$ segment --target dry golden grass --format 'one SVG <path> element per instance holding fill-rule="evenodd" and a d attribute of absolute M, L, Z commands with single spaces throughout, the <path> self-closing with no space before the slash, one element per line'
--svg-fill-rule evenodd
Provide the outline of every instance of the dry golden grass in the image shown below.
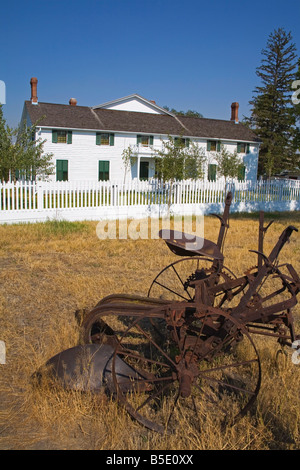
<path fill-rule="evenodd" d="M 101 396 L 83 395 L 52 388 L 46 384 L 40 389 L 33 388 L 30 378 L 32 374 L 51 357 L 61 351 L 77 344 L 79 340 L 79 328 L 74 314 L 77 309 L 91 308 L 104 296 L 114 293 L 146 295 L 152 280 L 163 267 L 177 259 L 161 240 L 99 240 L 96 235 L 96 223 L 52 223 L 45 224 L 0 226 L 0 339 L 6 342 L 7 363 L 0 366 L 0 449 L 93 449 L 162 450 L 179 449 L 183 450 L 214 449 L 296 449 L 300 447 L 300 395 L 299 388 L 300 366 L 293 365 L 289 357 L 285 367 L 277 368 L 274 358 L 278 345 L 274 339 L 254 338 L 262 359 L 263 374 L 261 391 L 251 413 L 235 426 L 224 431 L 208 419 L 201 423 L 201 430 L 184 426 L 171 436 L 162 436 L 144 428 L 130 418 L 120 405 Z M 225 264 L 238 275 L 256 263 L 256 256 L 248 249 L 257 249 L 258 216 L 231 216 L 230 227 L 225 246 Z M 264 251 L 268 254 L 284 228 L 291 223 L 300 229 L 300 213 L 275 215 L 275 222 L 266 235 Z M 299 234 L 294 233 L 290 243 L 283 249 L 280 261 L 292 262 L 296 270 L 300 273 Z M 220 223 L 214 218 L 205 217 L 205 237 L 215 242 Z M 297 332 L 300 333 L 300 310 L 298 306 L 294 309 Z"/>

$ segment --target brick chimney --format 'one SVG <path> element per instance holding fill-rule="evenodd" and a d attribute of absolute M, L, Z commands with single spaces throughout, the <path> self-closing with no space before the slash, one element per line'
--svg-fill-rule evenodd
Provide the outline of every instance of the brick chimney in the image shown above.
<path fill-rule="evenodd" d="M 71 98 L 69 101 L 69 105 L 72 106 L 76 106 L 77 104 L 77 100 L 75 98 Z"/>
<path fill-rule="evenodd" d="M 30 81 L 31 89 L 31 103 L 34 104 L 38 104 L 37 90 L 37 86 L 38 80 L 36 77 L 32 77 Z"/>
<path fill-rule="evenodd" d="M 237 123 L 239 122 L 238 115 L 239 103 L 237 102 L 233 102 L 231 105 L 231 121 L 235 121 L 235 123 Z"/>

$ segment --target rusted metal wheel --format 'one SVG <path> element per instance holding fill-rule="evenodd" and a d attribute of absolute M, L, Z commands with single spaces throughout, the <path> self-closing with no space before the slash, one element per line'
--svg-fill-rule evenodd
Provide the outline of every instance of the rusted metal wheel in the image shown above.
<path fill-rule="evenodd" d="M 191 318 L 182 326 L 176 325 L 175 318 L 173 327 L 169 319 L 165 324 L 164 341 L 160 342 L 159 338 L 149 332 L 149 317 L 137 318 L 122 336 L 119 345 L 115 349 L 112 370 L 112 375 L 118 399 L 125 407 L 132 417 L 148 428 L 161 433 L 180 427 L 183 423 L 188 431 L 188 427 L 199 429 L 201 420 L 210 419 L 233 424 L 246 413 L 254 402 L 259 391 L 261 379 L 260 359 L 254 343 L 244 326 L 219 309 L 209 308 L 206 313 Z M 130 383 L 132 391 L 126 392 L 119 386 L 115 366 L 116 358 L 120 358 L 137 371 L 146 371 L 148 376 Z"/>
<path fill-rule="evenodd" d="M 193 301 L 195 290 L 192 284 L 193 280 L 199 279 L 204 276 L 207 277 L 213 273 L 219 272 L 220 276 L 220 282 L 236 279 L 235 274 L 228 268 L 218 263 L 214 265 L 214 260 L 206 257 L 198 257 L 194 257 L 182 258 L 170 264 L 161 270 L 152 282 L 148 292 L 148 297 L 153 297 L 166 299 L 171 301 L 173 300 L 184 301 Z"/>

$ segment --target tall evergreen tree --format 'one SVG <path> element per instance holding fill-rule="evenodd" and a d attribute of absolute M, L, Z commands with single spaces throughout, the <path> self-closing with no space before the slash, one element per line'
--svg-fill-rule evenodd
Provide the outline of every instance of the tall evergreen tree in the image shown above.
<path fill-rule="evenodd" d="M 295 75 L 295 79 L 292 85 L 293 90 L 292 101 L 294 106 L 293 111 L 295 116 L 296 122 L 296 129 L 295 133 L 294 146 L 295 150 L 297 153 L 298 158 L 300 158 L 299 154 L 300 150 L 300 57 L 298 60 L 298 68 Z M 300 163 L 298 160 L 298 165 L 300 169 Z"/>
<path fill-rule="evenodd" d="M 282 170 L 293 170 L 297 165 L 293 143 L 295 130 L 295 116 L 292 110 L 292 104 L 291 97 L 292 93 L 291 84 L 295 77 L 296 57 L 296 49 L 295 45 L 292 41 L 291 33 L 279 28 L 269 35 L 266 48 L 262 50 L 262 61 L 260 67 L 257 68 L 256 73 L 261 80 L 261 85 L 256 87 L 254 91 L 255 95 L 250 102 L 252 106 L 252 114 L 250 118 L 250 124 L 262 141 L 259 160 L 258 173 L 270 176 Z"/>

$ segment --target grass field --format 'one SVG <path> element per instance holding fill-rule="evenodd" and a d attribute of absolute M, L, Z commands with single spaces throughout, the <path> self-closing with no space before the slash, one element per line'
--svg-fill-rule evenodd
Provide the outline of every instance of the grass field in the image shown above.
<path fill-rule="evenodd" d="M 0 364 L 0 449 L 65 449 L 164 450 L 179 449 L 183 450 L 222 449 L 229 450 L 300 449 L 300 366 L 294 365 L 289 355 L 285 367 L 276 365 L 274 357 L 278 347 L 275 339 L 254 338 L 262 360 L 262 386 L 258 398 L 249 415 L 233 427 L 224 430 L 215 426 L 207 417 L 197 429 L 184 426 L 172 435 L 161 436 L 133 421 L 121 406 L 108 398 L 85 394 L 71 393 L 45 385 L 40 390 L 33 387 L 30 379 L 33 373 L 51 357 L 61 351 L 79 343 L 79 327 L 74 314 L 77 309 L 90 309 L 104 296 L 115 293 L 146 295 L 152 280 L 163 267 L 177 259 L 162 240 L 99 240 L 96 235 L 96 222 L 73 223 L 63 222 L 49 222 L 43 224 L 0 226 L 0 339 L 6 343 L 6 364 Z M 226 265 L 238 275 L 242 275 L 247 268 L 256 264 L 256 257 L 249 249 L 257 249 L 258 215 L 232 215 L 224 251 Z M 266 222 L 273 218 L 275 222 L 268 231 L 265 240 L 265 253 L 269 253 L 284 228 L 291 224 L 300 229 L 300 213 L 266 214 Z M 300 235 L 294 232 L 290 243 L 284 247 L 279 261 L 290 262 L 300 274 Z M 205 237 L 216 242 L 219 225 L 218 219 L 205 216 Z M 300 335 L 300 309 L 297 305 L 293 310 L 296 323 L 296 330 Z"/>

